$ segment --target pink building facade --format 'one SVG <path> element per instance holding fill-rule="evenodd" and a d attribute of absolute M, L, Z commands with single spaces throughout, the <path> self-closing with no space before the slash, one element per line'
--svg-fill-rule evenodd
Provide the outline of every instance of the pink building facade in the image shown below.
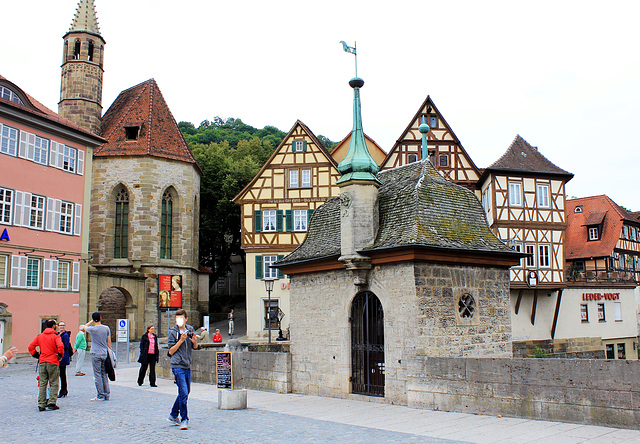
<path fill-rule="evenodd" d="M 82 300 L 86 305 L 86 294 L 91 167 L 93 149 L 103 143 L 103 139 L 83 129 L 46 108 L 10 81 L 0 75 L 0 337 L 3 351 L 15 344 L 21 352 L 26 352 L 27 346 L 42 329 L 43 320 L 54 318 L 66 321 L 72 331 L 77 331 Z"/>

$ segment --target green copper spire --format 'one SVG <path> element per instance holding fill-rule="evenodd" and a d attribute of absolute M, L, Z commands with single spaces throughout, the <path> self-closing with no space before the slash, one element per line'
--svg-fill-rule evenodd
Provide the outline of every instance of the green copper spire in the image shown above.
<path fill-rule="evenodd" d="M 430 130 L 430 128 L 426 122 L 426 120 L 423 116 L 422 122 L 419 126 L 419 131 L 422 135 L 422 158 L 423 160 L 428 158 L 429 156 L 429 152 L 427 144 L 427 135 Z"/>
<path fill-rule="evenodd" d="M 343 176 L 335 183 L 338 184 L 351 180 L 360 180 L 371 181 L 379 183 L 375 175 L 379 170 L 378 166 L 371 156 L 367 148 L 362 126 L 360 95 L 360 88 L 365 84 L 361 78 L 355 77 L 349 83 L 354 90 L 354 120 L 350 143 L 347 155 L 338 166 L 338 171 Z"/>

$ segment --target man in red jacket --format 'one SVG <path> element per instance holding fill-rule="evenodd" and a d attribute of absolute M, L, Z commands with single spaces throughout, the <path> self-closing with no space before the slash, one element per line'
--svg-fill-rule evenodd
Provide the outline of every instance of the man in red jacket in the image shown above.
<path fill-rule="evenodd" d="M 59 366 L 60 358 L 64 352 L 64 346 L 60 337 L 57 332 L 57 324 L 54 319 L 46 321 L 45 330 L 40 334 L 29 344 L 28 349 L 29 353 L 38 357 L 36 347 L 39 347 L 39 390 L 38 405 L 39 411 L 44 411 L 45 407 L 51 410 L 56 410 L 60 408 L 56 405 L 59 384 Z M 48 383 L 50 386 L 50 397 L 46 405 L 46 391 Z"/>

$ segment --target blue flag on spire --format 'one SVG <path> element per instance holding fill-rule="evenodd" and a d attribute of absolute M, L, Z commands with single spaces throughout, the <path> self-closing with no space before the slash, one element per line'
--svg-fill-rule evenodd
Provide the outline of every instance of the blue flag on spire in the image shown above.
<path fill-rule="evenodd" d="M 353 47 L 348 46 L 345 41 L 340 41 L 340 42 L 343 46 L 344 51 L 349 53 L 356 54 L 356 50 L 355 46 Z"/>

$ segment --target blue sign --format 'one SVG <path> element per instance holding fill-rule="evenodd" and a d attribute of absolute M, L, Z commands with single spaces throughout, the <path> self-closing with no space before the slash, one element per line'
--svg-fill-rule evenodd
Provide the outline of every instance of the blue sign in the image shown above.
<path fill-rule="evenodd" d="M 10 240 L 7 229 L 5 228 L 0 237 L 0 240 L 3 240 L 10 241 Z"/>
<path fill-rule="evenodd" d="M 125 328 L 126 324 L 126 321 L 123 319 L 121 319 L 119 323 L 119 325 L 121 328 Z"/>

